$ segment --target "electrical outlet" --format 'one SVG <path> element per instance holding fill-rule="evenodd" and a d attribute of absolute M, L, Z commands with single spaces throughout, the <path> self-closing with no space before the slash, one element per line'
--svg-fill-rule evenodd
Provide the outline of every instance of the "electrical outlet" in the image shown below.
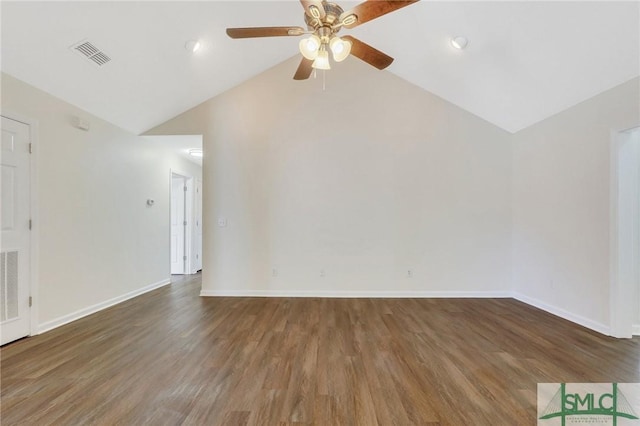
<path fill-rule="evenodd" d="M 413 272 L 412 270 L 408 270 L 407 273 L 407 277 L 409 278 L 413 277 Z"/>
<path fill-rule="evenodd" d="M 218 226 L 221 227 L 226 227 L 227 225 L 227 219 L 225 218 L 219 218 L 218 221 Z"/>
<path fill-rule="evenodd" d="M 275 268 L 273 268 L 272 271 L 272 277 L 277 277 L 278 275 L 278 270 Z"/>
<path fill-rule="evenodd" d="M 322 269 L 320 271 L 320 277 L 325 277 L 325 271 L 326 270 Z"/>

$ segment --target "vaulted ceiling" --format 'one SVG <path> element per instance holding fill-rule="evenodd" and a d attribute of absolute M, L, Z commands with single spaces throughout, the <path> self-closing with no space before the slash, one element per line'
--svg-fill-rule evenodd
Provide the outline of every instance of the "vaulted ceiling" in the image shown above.
<path fill-rule="evenodd" d="M 303 9 L 298 1 L 262 1 L 138 2 L 1 2 L 1 70 L 137 134 L 161 123 L 299 53 L 297 37 L 232 40 L 225 35 L 225 27 L 303 25 Z M 395 57 L 394 63 L 385 71 L 370 68 L 371 72 L 391 72 L 513 133 L 640 74 L 640 2 L 547 2 L 531 1 L 501 2 L 450 2 L 424 0 L 351 30 L 342 30 Z M 104 66 L 96 66 L 69 48 L 87 39 L 111 58 Z M 468 38 L 469 44 L 465 50 L 454 50 L 448 41 L 459 34 Z M 200 40 L 204 47 L 194 54 L 183 48 L 188 40 Z M 339 2 L 346 10 L 359 2 Z M 292 81 L 292 84 L 315 84 L 311 81 Z"/>

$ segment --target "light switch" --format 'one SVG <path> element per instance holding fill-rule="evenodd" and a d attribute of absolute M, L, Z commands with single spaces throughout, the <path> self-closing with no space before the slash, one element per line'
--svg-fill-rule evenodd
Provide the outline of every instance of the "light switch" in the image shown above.
<path fill-rule="evenodd" d="M 218 226 L 221 227 L 225 227 L 227 226 L 227 222 L 226 218 L 219 218 L 218 221 Z"/>

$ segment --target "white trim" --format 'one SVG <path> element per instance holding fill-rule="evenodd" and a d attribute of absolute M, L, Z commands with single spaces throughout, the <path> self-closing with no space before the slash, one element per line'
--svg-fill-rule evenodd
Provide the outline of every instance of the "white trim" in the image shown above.
<path fill-rule="evenodd" d="M 619 208 L 621 201 L 619 192 L 620 178 L 620 153 L 623 146 L 640 156 L 640 147 L 634 144 L 630 132 L 636 128 L 630 128 L 622 131 L 612 130 L 611 134 L 610 153 L 610 242 L 609 246 L 610 250 L 610 331 L 612 336 L 623 338 L 630 338 L 633 333 L 633 322 L 638 314 L 638 300 L 635 296 L 640 280 L 640 271 L 636 264 L 629 264 L 627 256 L 620 256 L 621 244 L 625 244 L 623 250 L 637 250 L 640 237 L 640 207 L 637 202 L 640 197 L 640 187 L 637 183 L 638 174 L 630 179 L 632 186 L 635 182 L 635 187 L 631 190 L 636 193 L 636 199 L 632 204 L 634 211 L 625 219 L 622 225 L 619 222 L 621 212 Z M 630 231 L 636 240 L 629 247 L 629 242 L 621 236 L 628 236 Z M 625 225 L 625 229 L 619 228 Z"/>
<path fill-rule="evenodd" d="M 194 252 L 192 256 L 195 254 L 197 256 L 192 265 L 192 274 L 196 274 L 200 270 L 202 270 L 202 245 L 203 239 L 202 227 L 203 219 L 203 195 L 202 193 L 203 183 L 201 178 L 194 178 L 193 197 L 193 221 L 194 227 L 192 228 L 194 232 L 192 238 Z M 196 222 L 200 225 L 195 225 Z"/>
<path fill-rule="evenodd" d="M 87 307 L 61 317 L 46 322 L 39 325 L 38 330 L 39 333 L 43 333 L 97 312 L 140 295 L 151 291 L 169 284 L 171 283 L 170 277 L 133 291 L 124 294 L 97 304 Z"/>
<path fill-rule="evenodd" d="M 551 305 L 531 297 L 515 292 L 513 294 L 513 298 L 527 304 L 582 326 L 605 335 L 611 335 L 610 327 L 582 316 L 575 314 L 553 305 Z"/>
<path fill-rule="evenodd" d="M 620 136 L 619 132 L 611 130 L 610 139 L 610 157 L 609 161 L 610 165 L 609 190 L 609 265 L 609 296 L 609 318 L 612 334 L 617 335 L 621 335 L 619 324 L 619 314 L 617 310 L 612 308 L 617 304 L 620 292 L 618 288 L 618 194 L 618 162 L 619 140 Z"/>
<path fill-rule="evenodd" d="M 512 297 L 510 292 L 490 291 L 379 291 L 303 291 L 271 290 L 201 290 L 200 296 L 205 297 L 289 297 L 296 298 L 300 297 L 315 298 L 508 298 Z"/>
<path fill-rule="evenodd" d="M 29 126 L 29 141 L 32 145 L 32 151 L 30 159 L 30 217 L 32 221 L 32 228 L 30 234 L 30 269 L 29 273 L 30 281 L 29 286 L 32 299 L 32 305 L 30 309 L 30 336 L 38 335 L 38 312 L 39 300 L 38 296 L 39 280 L 38 269 L 39 263 L 39 237 L 38 190 L 38 160 L 39 122 L 35 119 L 18 114 L 9 111 L 3 110 L 0 115 L 6 118 L 23 123 Z"/>
<path fill-rule="evenodd" d="M 275 290 L 202 290 L 199 296 L 206 297 L 293 297 L 336 298 L 513 298 L 527 304 L 567 320 L 605 335 L 611 335 L 609 326 L 567 311 L 563 309 L 519 293 L 506 291 L 297 291 Z M 640 325 L 638 331 L 640 335 Z"/>

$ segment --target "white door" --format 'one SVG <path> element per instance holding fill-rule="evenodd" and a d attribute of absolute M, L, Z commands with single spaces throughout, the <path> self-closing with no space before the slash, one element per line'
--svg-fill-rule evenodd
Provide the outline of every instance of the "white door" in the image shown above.
<path fill-rule="evenodd" d="M 195 254 L 195 267 L 194 269 L 196 272 L 202 269 L 202 180 L 196 180 L 195 197 L 195 212 L 194 216 L 195 226 L 194 250 Z"/>
<path fill-rule="evenodd" d="M 1 205 L 0 212 L 1 233 L 0 247 L 0 345 L 30 335 L 30 310 L 29 306 L 30 286 L 30 244 L 29 227 L 30 215 L 30 128 L 26 124 L 2 117 L 0 161 L 1 165 L 0 184 Z"/>
<path fill-rule="evenodd" d="M 185 274 L 185 209 L 186 183 L 184 177 L 175 175 L 172 176 L 171 199 L 171 274 Z"/>

